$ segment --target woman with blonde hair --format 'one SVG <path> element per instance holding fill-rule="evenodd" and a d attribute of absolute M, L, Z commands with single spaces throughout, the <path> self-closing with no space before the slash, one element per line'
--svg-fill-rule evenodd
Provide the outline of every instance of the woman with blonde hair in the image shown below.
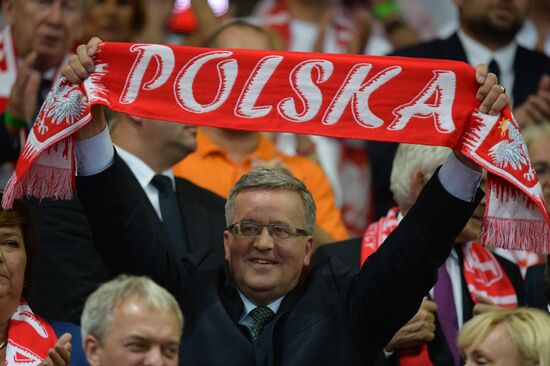
<path fill-rule="evenodd" d="M 458 339 L 459 348 L 463 355 L 467 366 L 483 365 L 518 366 L 550 366 L 550 316 L 542 311 L 532 308 L 521 307 L 514 309 L 498 310 L 478 315 L 464 325 Z"/>

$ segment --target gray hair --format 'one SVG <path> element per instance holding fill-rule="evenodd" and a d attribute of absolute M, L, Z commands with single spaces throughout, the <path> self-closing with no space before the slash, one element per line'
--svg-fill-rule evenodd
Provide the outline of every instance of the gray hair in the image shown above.
<path fill-rule="evenodd" d="M 312 234 L 316 218 L 316 207 L 313 197 L 311 193 L 302 182 L 293 176 L 286 170 L 278 168 L 269 168 L 261 167 L 253 170 L 243 175 L 235 184 L 230 191 L 225 207 L 225 213 L 226 223 L 228 226 L 232 224 L 232 220 L 235 201 L 238 194 L 246 190 L 284 190 L 297 192 L 302 199 L 304 206 L 304 216 L 306 223 L 305 231 Z"/>
<path fill-rule="evenodd" d="M 414 173 L 419 171 L 425 174 L 428 179 L 431 177 L 439 165 L 443 164 L 451 151 L 449 148 L 437 146 L 429 146 L 405 144 L 400 144 L 395 155 L 393 163 L 390 181 L 390 188 L 396 201 L 401 209 L 408 209 L 413 205 L 416 199 L 412 190 L 412 178 Z"/>
<path fill-rule="evenodd" d="M 116 278 L 103 284 L 95 291 L 90 295 L 86 301 L 81 318 L 81 333 L 83 341 L 87 335 L 93 336 L 102 344 L 112 323 L 112 315 L 115 308 L 129 299 L 140 299 L 149 309 L 165 312 L 173 312 L 177 317 L 181 333 L 184 325 L 184 318 L 176 299 L 166 290 L 158 285 L 149 278 L 141 276 L 135 276 L 121 275 Z"/>

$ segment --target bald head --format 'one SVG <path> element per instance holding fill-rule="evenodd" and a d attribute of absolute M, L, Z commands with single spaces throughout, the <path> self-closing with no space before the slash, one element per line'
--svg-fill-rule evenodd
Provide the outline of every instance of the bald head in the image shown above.
<path fill-rule="evenodd" d="M 227 24 L 218 29 L 206 43 L 207 47 L 220 48 L 232 48 L 247 49 L 270 50 L 279 48 L 275 38 L 268 30 L 242 21 L 235 21 Z"/>

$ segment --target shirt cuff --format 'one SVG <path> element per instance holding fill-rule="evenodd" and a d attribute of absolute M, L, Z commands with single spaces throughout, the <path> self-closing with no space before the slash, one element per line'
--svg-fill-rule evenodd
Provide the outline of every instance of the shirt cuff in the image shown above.
<path fill-rule="evenodd" d="M 97 174 L 109 168 L 114 163 L 114 149 L 107 126 L 104 130 L 97 135 L 87 139 L 76 142 L 77 160 L 77 174 L 80 176 L 88 176 Z"/>
<path fill-rule="evenodd" d="M 461 200 L 469 202 L 473 202 L 476 195 L 476 191 L 479 186 L 481 178 L 481 173 L 468 167 L 458 160 L 454 153 L 451 153 L 439 171 L 438 177 L 442 185 L 448 193 Z"/>
<path fill-rule="evenodd" d="M 392 351 L 387 351 L 384 347 L 383 351 L 385 358 L 388 359 L 389 359 L 394 353 L 393 349 Z"/>

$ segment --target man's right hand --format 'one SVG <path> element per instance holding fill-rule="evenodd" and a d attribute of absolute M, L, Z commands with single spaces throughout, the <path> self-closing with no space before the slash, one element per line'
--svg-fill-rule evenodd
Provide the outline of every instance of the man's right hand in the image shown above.
<path fill-rule="evenodd" d="M 95 67 L 93 57 L 97 53 L 98 45 L 103 41 L 95 36 L 85 45 L 83 44 L 77 47 L 76 55 L 71 56 L 68 62 L 62 70 L 62 75 L 73 83 L 78 84 L 82 82 L 94 71 Z M 96 105 L 92 107 L 92 121 L 76 132 L 76 136 L 77 140 L 82 140 L 93 137 L 101 132 L 106 126 L 104 115 L 101 105 Z"/>
<path fill-rule="evenodd" d="M 411 320 L 400 329 L 393 337 L 385 348 L 386 351 L 390 352 L 417 347 L 425 343 L 431 342 L 435 336 L 435 314 L 437 306 L 434 302 L 425 297 L 418 311 Z"/>
<path fill-rule="evenodd" d="M 86 45 L 82 44 L 77 47 L 76 54 L 70 57 L 68 62 L 62 70 L 62 75 L 72 82 L 78 84 L 85 80 L 95 68 L 93 57 L 97 53 L 98 45 L 103 41 L 97 37 L 93 37 Z"/>

